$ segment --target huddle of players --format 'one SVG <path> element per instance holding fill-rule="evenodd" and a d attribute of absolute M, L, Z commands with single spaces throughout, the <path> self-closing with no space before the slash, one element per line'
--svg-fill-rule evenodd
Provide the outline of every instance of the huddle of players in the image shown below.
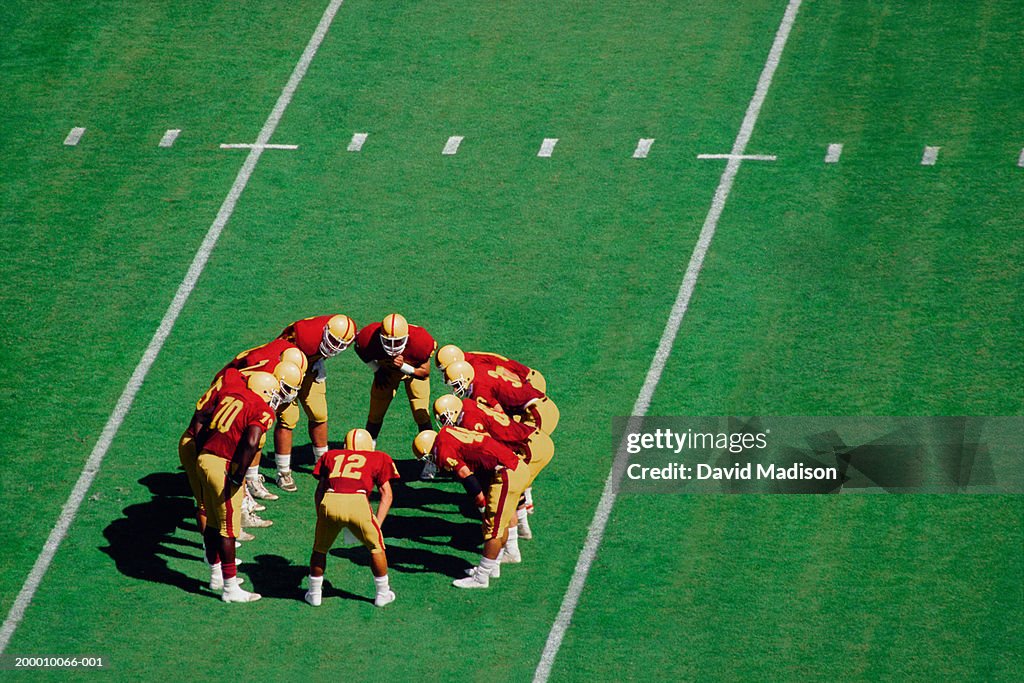
<path fill-rule="evenodd" d="M 419 432 L 412 447 L 431 477 L 430 466 L 451 470 L 477 502 L 483 516 L 484 550 L 479 566 L 454 583 L 460 587 L 487 587 L 489 579 L 499 575 L 499 562 L 521 562 L 517 536 L 528 538 L 529 485 L 554 454 L 549 435 L 558 422 L 558 409 L 544 393 L 544 378 L 534 370 L 494 354 L 466 354 L 453 345 L 440 348 L 435 359 L 456 394 L 440 397 L 434 407 L 441 430 L 434 432 L 428 409 L 430 362 L 437 345 L 424 329 L 407 323 L 401 315 L 394 314 L 357 332 L 356 324 L 344 314 L 313 317 L 292 323 L 272 342 L 241 353 L 217 374 L 209 390 L 197 401 L 195 414 L 179 443 L 179 456 L 197 502 L 197 518 L 211 572 L 210 589 L 221 590 L 225 602 L 249 602 L 261 597 L 239 588 L 234 552 L 243 525 L 270 526 L 252 513 L 263 508 L 254 498 L 276 500 L 259 473 L 259 458 L 269 427 L 277 420 L 274 436 L 276 483 L 284 492 L 297 490 L 290 468 L 292 434 L 303 406 L 315 455 L 317 521 L 306 602 L 320 605 L 326 555 L 341 531 L 351 534 L 370 551 L 378 607 L 396 599 L 389 586 L 384 542 L 380 527 L 392 503 L 390 480 L 399 476 L 390 456 L 374 448 L 388 408 L 400 384 L 404 384 Z M 354 340 L 357 355 L 374 371 L 367 428 L 348 431 L 344 449 L 327 451 L 326 360 L 344 351 Z M 370 508 L 368 495 L 376 485 L 382 495 L 376 513 Z"/>

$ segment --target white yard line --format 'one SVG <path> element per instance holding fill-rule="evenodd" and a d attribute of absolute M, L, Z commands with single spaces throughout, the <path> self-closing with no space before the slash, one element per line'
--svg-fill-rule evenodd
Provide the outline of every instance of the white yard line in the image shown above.
<path fill-rule="evenodd" d="M 537 156 L 546 158 L 551 157 L 558 140 L 557 138 L 545 138 L 542 142 L 542 144 Z"/>
<path fill-rule="evenodd" d="M 632 158 L 642 159 L 647 157 L 652 145 L 655 140 L 652 138 L 650 139 L 642 138 L 638 140 L 637 146 L 633 154 Z"/>
<path fill-rule="evenodd" d="M 455 155 L 458 151 L 460 145 L 464 138 L 463 136 L 450 136 L 448 139 L 442 151 L 442 155 Z"/>
<path fill-rule="evenodd" d="M 646 414 L 670 354 L 696 284 L 697 279 L 744 154 L 794 22 L 802 0 L 790 0 L 734 143 L 731 156 L 722 175 L 660 341 L 632 411 L 634 425 L 638 418 Z M 576 608 L 608 523 L 628 459 L 624 441 L 618 449 L 589 529 L 588 534 L 557 616 L 550 631 L 533 679 L 537 683 L 547 681 Z"/>
<path fill-rule="evenodd" d="M 368 137 L 368 133 L 355 133 L 352 138 L 347 148 L 347 151 L 352 152 L 359 152 L 366 141 Z"/>
<path fill-rule="evenodd" d="M 1018 167 L 1024 168 L 1024 149 L 1023 147 L 1018 158 Z"/>
<path fill-rule="evenodd" d="M 74 127 L 69 132 L 65 139 L 63 144 L 67 146 L 76 146 L 86 131 L 86 127 Z"/>
<path fill-rule="evenodd" d="M 832 164 L 838 163 L 842 154 L 843 146 L 841 143 L 832 143 L 828 145 L 826 156 L 824 160 L 825 163 Z"/>
<path fill-rule="evenodd" d="M 160 142 L 158 147 L 164 148 L 168 148 L 172 146 L 181 132 L 181 129 L 168 129 L 165 133 Z"/>
<path fill-rule="evenodd" d="M 223 143 L 219 145 L 221 149 L 255 149 L 259 148 L 261 150 L 271 149 L 276 150 L 297 150 L 299 145 L 281 144 L 264 144 L 262 145 L 258 143 Z"/>
<path fill-rule="evenodd" d="M 934 166 L 937 160 L 940 148 L 936 146 L 925 146 L 921 161 L 921 165 L 928 166 Z"/>
<path fill-rule="evenodd" d="M 37 559 L 14 602 L 0 630 L 0 655 L 4 652 L 42 581 L 57 551 L 65 537 L 111 445 L 148 373 L 196 284 L 216 244 L 255 168 L 264 148 L 273 134 L 323 40 L 343 0 L 332 0 L 327 8 L 260 133 L 219 210 L 159 326 L 124 389 Z"/>
<path fill-rule="evenodd" d="M 775 161 L 777 157 L 774 155 L 755 155 L 733 154 L 698 154 L 697 159 L 721 159 L 741 161 L 744 160 L 769 161 Z"/>

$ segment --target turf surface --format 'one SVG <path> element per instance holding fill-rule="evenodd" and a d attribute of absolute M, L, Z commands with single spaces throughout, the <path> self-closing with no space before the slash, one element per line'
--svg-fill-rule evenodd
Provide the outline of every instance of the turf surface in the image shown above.
<path fill-rule="evenodd" d="M 347 672 L 357 678 L 530 678 L 570 576 L 610 463 L 609 418 L 630 412 L 721 173 L 721 163 L 695 157 L 730 149 L 784 8 L 782 2 L 590 4 L 375 3 L 347 1 L 272 140 L 301 149 L 265 152 L 215 252 L 104 462 L 102 470 L 7 652 L 21 654 L 105 654 L 118 677 L 202 677 L 227 653 L 279 679 Z M 1022 406 L 1019 146 L 1021 65 L 1010 60 L 1020 11 L 1006 1 L 963 6 L 805 3 L 748 151 L 780 157 L 743 165 L 651 414 L 1020 414 Z M 4 404 L 15 452 L 0 464 L 6 543 L 0 566 L 0 605 L 6 615 L 100 431 L 238 171 L 245 152 L 218 150 L 219 143 L 253 141 L 327 3 L 89 3 L 66 7 L 14 2 L 0 10 L 13 38 L 0 44 L 9 85 L 0 132 L 3 338 L 0 366 L 8 370 Z M 555 670 L 555 678 L 1020 678 L 1023 503 L 1019 497 L 720 498 L 622 497 Z M 363 324 L 398 309 L 441 341 L 508 354 L 543 370 L 563 414 L 556 458 L 538 485 L 537 539 L 523 545 L 528 562 L 508 570 L 489 592 L 462 594 L 447 584 L 476 558 L 477 529 L 456 484 L 420 484 L 407 458 L 413 429 L 402 402 L 395 403 L 381 439 L 406 476 L 385 529 L 398 603 L 376 611 L 363 553 L 343 549 L 330 558 L 325 606 L 313 611 L 300 598 L 312 533 L 311 478 L 299 476 L 300 492 L 268 506 L 275 525 L 242 549 L 243 573 L 266 600 L 230 610 L 201 588 L 204 570 L 174 447 L 195 398 L 224 361 L 303 316 L 340 311 Z M 332 439 L 363 423 L 370 375 L 349 351 L 328 364 Z M 629 158 L 639 137 L 657 138 L 648 160 Z M 442 157 L 439 150 L 450 134 L 467 136 L 457 156 Z M 936 168 L 918 165 L 925 144 L 943 146 Z M 839 165 L 820 163 L 829 142 L 846 144 Z M 77 148 L 59 144 L 72 125 L 89 127 Z M 535 157 L 542 137 L 560 138 L 552 159 Z M 361 153 L 344 151 L 353 132 L 371 133 Z M 168 127 L 184 130 L 172 149 L 155 146 Z M 309 472 L 309 450 L 299 427 L 299 472 Z"/>

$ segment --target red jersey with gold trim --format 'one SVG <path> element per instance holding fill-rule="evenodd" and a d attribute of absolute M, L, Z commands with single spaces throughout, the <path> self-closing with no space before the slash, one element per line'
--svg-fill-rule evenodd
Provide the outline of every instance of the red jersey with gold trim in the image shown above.
<path fill-rule="evenodd" d="M 514 377 L 510 377 L 499 368 L 483 372 L 474 372 L 474 379 L 471 386 L 470 397 L 481 400 L 492 406 L 499 405 L 507 412 L 521 412 L 531 400 L 543 398 L 545 394 L 530 385 L 523 383 Z"/>
<path fill-rule="evenodd" d="M 459 427 L 443 427 L 438 433 L 434 447 L 438 466 L 456 473 L 463 465 L 475 472 L 482 471 L 493 472 L 500 466 L 514 470 L 520 460 L 510 448 L 487 434 Z"/>
<path fill-rule="evenodd" d="M 239 354 L 220 371 L 219 375 L 231 368 L 237 369 L 245 376 L 256 371 L 273 372 L 281 361 L 281 353 L 290 348 L 298 348 L 295 344 L 283 338 L 278 338 L 268 343 L 245 351 Z"/>
<path fill-rule="evenodd" d="M 408 341 L 402 353 L 406 363 L 418 367 L 430 359 L 435 351 L 436 343 L 432 336 L 423 328 L 409 323 L 409 330 Z M 381 342 L 382 323 L 378 322 L 366 326 L 358 334 L 355 341 L 357 354 L 363 362 L 378 361 L 390 361 L 391 357 L 385 351 Z"/>
<path fill-rule="evenodd" d="M 255 425 L 264 433 L 272 426 L 275 417 L 274 413 L 260 396 L 245 387 L 240 389 L 223 390 L 218 392 L 210 421 L 204 431 L 208 436 L 202 447 L 202 451 L 208 451 L 229 461 L 233 459 L 238 445 L 248 427 Z"/>
<path fill-rule="evenodd" d="M 325 471 L 329 477 L 330 490 L 339 493 L 370 493 L 376 484 L 377 488 L 390 480 L 401 478 L 392 459 L 387 453 L 380 451 L 367 451 L 337 449 L 326 452 L 314 465 L 313 475 L 319 479 Z"/>
<path fill-rule="evenodd" d="M 235 368 L 224 368 L 215 377 L 213 382 L 206 392 L 199 398 L 196 404 L 196 411 L 202 410 L 213 401 L 219 400 L 220 395 L 225 392 L 232 391 L 247 390 L 247 382 L 245 377 Z"/>
<path fill-rule="evenodd" d="M 333 315 L 322 315 L 308 318 L 294 322 L 283 330 L 278 339 L 288 340 L 295 345 L 306 355 L 308 360 L 312 361 L 313 357 L 319 355 L 319 347 L 322 340 L 324 329 Z"/>
<path fill-rule="evenodd" d="M 495 370 L 500 367 L 508 371 L 508 374 L 517 378 L 523 383 L 527 383 L 527 378 L 531 372 L 530 368 L 518 362 L 493 353 L 481 352 L 466 352 L 463 359 L 472 366 L 477 374 L 488 371 Z"/>
<path fill-rule="evenodd" d="M 464 398 L 462 402 L 463 410 L 459 425 L 465 428 L 480 432 L 486 432 L 511 448 L 515 448 L 525 443 L 535 430 L 529 425 L 514 421 L 498 406 L 489 406 L 474 399 Z"/>

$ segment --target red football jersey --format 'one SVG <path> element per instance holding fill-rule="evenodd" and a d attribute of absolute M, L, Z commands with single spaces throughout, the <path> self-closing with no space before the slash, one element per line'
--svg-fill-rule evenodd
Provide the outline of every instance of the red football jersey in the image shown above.
<path fill-rule="evenodd" d="M 466 352 L 464 360 L 471 365 L 476 373 L 484 372 L 494 370 L 500 367 L 508 371 L 510 375 L 514 376 L 524 383 L 531 372 L 530 368 L 518 362 L 504 357 L 497 354 L 482 352 Z"/>
<path fill-rule="evenodd" d="M 306 355 L 311 362 L 314 356 L 319 356 L 319 347 L 323 337 L 324 328 L 333 315 L 324 315 L 304 319 L 294 322 L 283 330 L 279 337 L 293 343 Z"/>
<path fill-rule="evenodd" d="M 200 411 L 212 401 L 217 402 L 223 392 L 244 390 L 247 389 L 246 379 L 237 369 L 231 368 L 225 368 L 216 375 L 213 382 L 209 388 L 198 400 L 196 404 L 196 411 Z"/>
<path fill-rule="evenodd" d="M 246 388 L 219 391 L 210 423 L 205 430 L 209 436 L 202 447 L 202 451 L 208 451 L 230 461 L 234 457 L 238 444 L 249 426 L 256 425 L 264 434 L 272 425 L 275 417 L 274 413 L 260 396 Z"/>
<path fill-rule="evenodd" d="M 409 323 L 409 337 L 405 348 L 402 353 L 406 363 L 416 367 L 421 365 L 432 357 L 436 346 L 435 339 L 423 328 Z M 385 352 L 381 342 L 381 323 L 377 322 L 363 328 L 356 337 L 356 353 L 364 362 L 377 361 L 390 361 L 391 357 Z"/>
<path fill-rule="evenodd" d="M 459 424 L 465 428 L 480 432 L 485 432 L 512 448 L 516 448 L 524 444 L 534 431 L 533 427 L 513 420 L 497 406 L 493 407 L 480 403 L 473 399 L 466 398 L 462 400 L 463 412 Z"/>
<path fill-rule="evenodd" d="M 328 473 L 330 489 L 338 493 L 363 493 L 368 495 L 375 486 L 379 487 L 390 480 L 399 478 L 399 473 L 390 456 L 382 451 L 364 451 L 337 449 L 326 452 L 314 466 L 313 475 L 320 479 L 323 472 Z"/>
<path fill-rule="evenodd" d="M 280 362 L 281 355 L 287 348 L 297 348 L 295 344 L 283 338 L 278 338 L 268 343 L 239 353 L 218 375 L 225 372 L 230 368 L 234 368 L 246 375 L 251 372 L 262 371 L 272 373 Z"/>
<path fill-rule="evenodd" d="M 487 434 L 458 427 L 443 427 L 438 433 L 435 445 L 438 466 L 456 473 L 463 465 L 475 472 L 482 471 L 493 472 L 500 466 L 515 470 L 520 460 L 510 448 Z"/>
<path fill-rule="evenodd" d="M 521 382 L 515 377 L 510 378 L 501 368 L 484 372 L 474 372 L 474 378 L 470 394 L 472 398 L 481 400 L 492 406 L 499 405 L 507 412 L 521 412 L 530 400 L 542 398 L 546 395 L 532 386 Z"/>

